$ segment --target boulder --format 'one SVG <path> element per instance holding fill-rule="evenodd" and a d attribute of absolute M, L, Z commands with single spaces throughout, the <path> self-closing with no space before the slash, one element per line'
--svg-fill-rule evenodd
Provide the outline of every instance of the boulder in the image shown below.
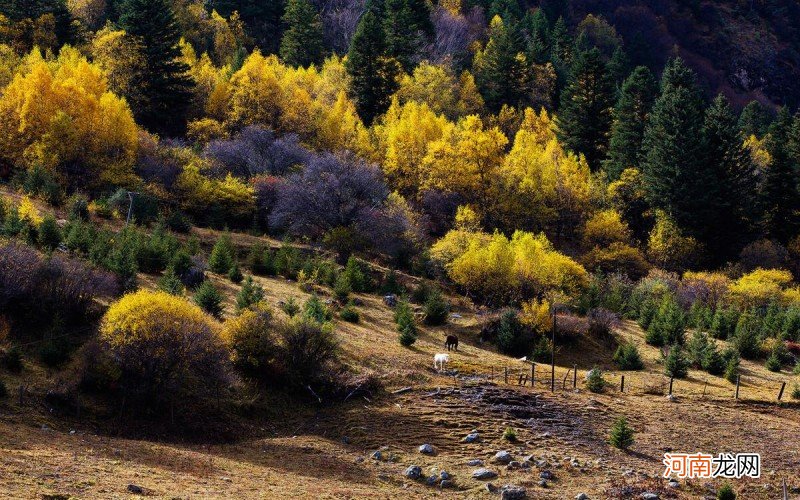
<path fill-rule="evenodd" d="M 478 441 L 480 438 L 479 432 L 473 431 L 463 438 L 461 441 L 465 443 L 472 443 Z"/>
<path fill-rule="evenodd" d="M 497 473 L 491 470 L 484 468 L 479 468 L 472 472 L 472 476 L 474 479 L 483 480 L 492 479 L 497 477 Z"/>
<path fill-rule="evenodd" d="M 512 485 L 504 485 L 501 489 L 501 500 L 521 500 L 526 498 L 527 494 L 526 490 L 524 487 Z"/>
<path fill-rule="evenodd" d="M 502 464 L 508 464 L 513 460 L 513 456 L 507 451 L 503 450 L 504 451 L 498 451 L 495 455 L 493 459 L 494 462 Z"/>
<path fill-rule="evenodd" d="M 640 495 L 640 498 L 642 498 L 642 500 L 659 500 L 659 495 L 655 493 L 649 492 L 645 492 Z"/>
<path fill-rule="evenodd" d="M 416 480 L 420 478 L 422 473 L 421 467 L 413 465 L 407 468 L 404 472 L 404 476 L 410 479 Z"/>
<path fill-rule="evenodd" d="M 442 480 L 440 484 L 440 488 L 444 489 L 446 488 L 450 488 L 454 486 L 454 484 L 452 480 Z"/>
<path fill-rule="evenodd" d="M 541 479 L 550 480 L 554 480 L 555 476 L 554 475 L 551 471 L 547 470 L 543 470 L 540 474 L 539 476 Z"/>
<path fill-rule="evenodd" d="M 483 460 L 477 459 L 472 459 L 466 462 L 466 464 L 470 466 L 483 466 L 484 464 Z"/>
<path fill-rule="evenodd" d="M 587 494 L 585 493 L 580 493 L 574 497 L 575 499 L 576 500 L 588 500 L 589 498 Z"/>
<path fill-rule="evenodd" d="M 135 484 L 128 484 L 127 489 L 128 492 L 135 494 L 143 494 L 143 489 L 142 487 Z"/>
<path fill-rule="evenodd" d="M 430 455 L 434 453 L 434 449 L 432 445 L 425 443 L 427 444 L 422 444 L 418 449 L 419 453 L 426 454 Z"/>
<path fill-rule="evenodd" d="M 385 304 L 390 307 L 395 307 L 397 304 L 397 296 L 394 294 L 388 294 L 383 297 L 383 299 Z"/>

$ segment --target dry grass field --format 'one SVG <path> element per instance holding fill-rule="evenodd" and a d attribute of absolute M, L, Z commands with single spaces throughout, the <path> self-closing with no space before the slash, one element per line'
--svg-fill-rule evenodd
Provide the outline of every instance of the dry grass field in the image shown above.
<path fill-rule="evenodd" d="M 788 373 L 770 373 L 760 364 L 743 361 L 739 401 L 734 400 L 734 385 L 693 369 L 687 379 L 674 382 L 675 401 L 667 399 L 660 351 L 644 344 L 643 332 L 632 322 L 622 323 L 616 338 L 636 342 L 646 365 L 643 371 L 626 373 L 625 393 L 619 393 L 620 375 L 609 362 L 614 348 L 583 335 L 558 346 L 555 393 L 549 391 L 549 366 L 537 364 L 535 385 L 517 386 L 518 374 L 530 374 L 530 364 L 498 354 L 492 346 L 479 342 L 481 314 L 462 298 L 450 296 L 455 315 L 445 327 L 421 327 L 419 340 L 410 348 L 400 347 L 390 309 L 379 296 L 359 294 L 361 323 L 336 322 L 342 358 L 354 371 L 374 374 L 386 388 L 382 393 L 314 405 L 275 400 L 270 418 L 241 416 L 243 433 L 226 442 L 210 435 L 205 442 L 129 437 L 134 434 L 94 417 L 81 420 L 56 415 L 42 397 L 62 376 L 30 363 L 20 375 L 3 374 L 12 394 L 0 406 L 0 493 L 3 498 L 130 498 L 129 484 L 141 487 L 140 495 L 155 498 L 487 498 L 486 481 L 472 480 L 470 460 L 480 459 L 499 476 L 490 482 L 498 486 L 512 484 L 526 487 L 529 498 L 566 499 L 585 492 L 590 498 L 638 498 L 642 492 L 654 492 L 662 498 L 712 498 L 719 481 L 682 481 L 678 488 L 668 488 L 661 461 L 665 452 L 759 452 L 762 457 L 762 478 L 733 482 L 742 499 L 778 498 L 783 480 L 791 487 L 800 487 L 800 413 L 790 397 L 796 378 Z M 289 279 L 256 277 L 274 306 L 292 296 L 301 303 L 308 295 Z M 606 443 L 609 427 L 624 414 L 637 432 L 630 452 L 620 452 Z M 404 478 L 403 471 L 412 464 L 422 467 L 424 477 L 444 470 L 452 475 L 453 486 L 445 489 Z M 459 351 L 451 353 L 450 373 L 438 375 L 433 367 L 433 354 L 442 351 L 445 334 L 457 334 L 461 341 Z M 607 391 L 594 395 L 583 388 L 584 374 L 595 365 L 606 370 Z M 498 450 L 508 450 L 518 462 L 530 455 L 534 467 L 514 469 L 491 461 Z M 226 309 L 230 315 L 238 286 L 218 277 L 212 278 L 227 297 Z M 236 234 L 235 243 L 245 248 L 259 239 Z M 463 443 L 461 439 L 474 429 L 481 433 L 479 442 Z M 205 243 L 213 241 L 216 231 L 195 229 Z M 434 446 L 434 455 L 421 455 L 416 449 L 425 442 Z M 540 487 L 540 472 L 550 470 L 556 478 Z M 503 431 L 510 426 L 516 431 L 516 442 L 503 440 Z M 781 405 L 775 399 L 783 381 L 788 383 Z M 154 287 L 155 277 L 141 276 L 142 286 Z M 572 389 L 573 366 L 578 366 L 577 389 Z M 21 401 L 15 389 L 26 386 Z M 506 367 L 510 372 L 508 385 L 503 379 Z M 331 292 L 319 289 L 324 300 Z"/>

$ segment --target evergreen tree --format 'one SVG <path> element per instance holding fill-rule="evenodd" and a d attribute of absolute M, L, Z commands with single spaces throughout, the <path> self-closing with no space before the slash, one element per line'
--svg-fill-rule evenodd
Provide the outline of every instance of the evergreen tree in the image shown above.
<path fill-rule="evenodd" d="M 504 103 L 515 107 L 524 98 L 527 80 L 527 70 L 524 57 L 518 57 L 523 51 L 523 39 L 516 23 L 505 21 L 496 16 L 492 21 L 490 29 L 490 38 L 484 49 L 476 55 L 474 65 L 475 79 L 481 93 L 488 108 L 495 112 L 499 111 Z"/>
<path fill-rule="evenodd" d="M 205 311 L 218 318 L 221 317 L 224 309 L 222 302 L 223 302 L 223 296 L 214 286 L 211 281 L 206 280 L 197 289 L 193 299 L 195 303 Z"/>
<path fill-rule="evenodd" d="M 681 347 L 676 344 L 671 347 L 669 353 L 664 361 L 665 371 L 665 375 L 680 379 L 687 378 L 688 372 L 689 362 L 685 356 Z"/>
<path fill-rule="evenodd" d="M 619 449 L 626 450 L 634 443 L 634 430 L 629 426 L 625 417 L 621 417 L 617 420 L 616 420 L 610 431 L 609 440 L 609 444 Z"/>
<path fill-rule="evenodd" d="M 405 72 L 411 72 L 414 66 L 413 61 L 415 55 L 421 46 L 423 40 L 422 35 L 414 24 L 412 13 L 408 0 L 386 0 L 385 7 L 384 26 L 387 54 L 397 60 Z"/>
<path fill-rule="evenodd" d="M 772 117 L 768 109 L 758 102 L 754 100 L 749 103 L 743 108 L 738 121 L 739 128 L 744 136 L 748 137 L 752 135 L 761 138 L 767 133 Z"/>
<path fill-rule="evenodd" d="M 569 65 L 571 61 L 573 41 L 570 35 L 565 21 L 563 17 L 558 17 L 551 31 L 551 46 L 554 65 L 560 64 L 565 66 Z"/>
<path fill-rule="evenodd" d="M 435 33 L 435 27 L 431 18 L 432 11 L 430 3 L 426 0 L 405 0 L 411 13 L 410 21 L 414 29 L 422 33 L 428 38 L 432 37 Z"/>
<path fill-rule="evenodd" d="M 585 155 L 590 167 L 594 169 L 598 168 L 607 148 L 609 132 L 611 127 L 614 92 L 613 84 L 599 50 L 597 48 L 579 54 L 573 66 L 570 80 L 561 95 L 561 105 L 558 120 L 559 137 L 566 148 Z"/>
<path fill-rule="evenodd" d="M 657 84 L 650 70 L 643 66 L 638 66 L 623 83 L 617 103 L 614 110 L 614 121 L 612 125 L 608 159 L 604 163 L 607 176 L 610 181 L 617 180 L 624 169 L 638 167 L 641 159 L 641 150 L 644 133 L 648 117 L 657 94 Z"/>
<path fill-rule="evenodd" d="M 141 102 L 131 103 L 138 122 L 151 130 L 168 135 L 180 133 L 185 125 L 185 116 L 189 105 L 193 83 L 187 72 L 189 67 L 180 60 L 181 52 L 178 46 L 180 34 L 169 0 L 127 0 L 123 7 L 123 11 L 119 21 L 120 26 L 129 34 L 140 39 L 145 60 L 144 70 L 136 76 L 136 85 L 140 90 Z"/>
<path fill-rule="evenodd" d="M 278 52 L 281 39 L 281 19 L 284 12 L 285 0 L 209 0 L 209 9 L 213 9 L 226 18 L 229 18 L 234 11 L 238 13 L 245 26 L 247 35 L 253 39 L 254 44 L 266 53 L 274 53 Z"/>
<path fill-rule="evenodd" d="M 765 147 L 771 158 L 771 163 L 764 173 L 763 180 L 759 194 L 764 226 L 767 235 L 784 243 L 797 234 L 800 229 L 800 195 L 798 191 L 796 174 L 798 170 L 798 161 L 791 155 L 790 140 L 794 121 L 786 108 L 782 108 L 769 129 Z"/>
<path fill-rule="evenodd" d="M 400 66 L 397 61 L 388 56 L 386 38 L 380 13 L 382 6 L 371 2 L 360 21 L 352 40 L 346 63 L 346 69 L 351 78 L 350 93 L 354 101 L 359 115 L 366 125 L 370 125 L 374 119 L 388 109 L 392 95 L 398 87 L 397 78 L 400 72 Z"/>
<path fill-rule="evenodd" d="M 710 211 L 708 225 L 705 229 L 706 236 L 703 242 L 716 262 L 721 262 L 737 254 L 749 233 L 750 222 L 754 215 L 751 211 L 755 201 L 752 195 L 756 189 L 755 171 L 748 152 L 743 144 L 743 138 L 739 130 L 737 120 L 727 100 L 720 94 L 706 111 L 704 126 L 704 137 L 706 160 L 705 164 L 711 169 L 710 177 L 714 181 L 706 187 L 706 196 Z"/>
<path fill-rule="evenodd" d="M 217 239 L 210 255 L 208 263 L 211 270 L 218 274 L 227 274 L 235 264 L 235 253 L 229 234 L 224 234 Z"/>
<path fill-rule="evenodd" d="M 237 311 L 241 311 L 252 306 L 257 304 L 263 300 L 264 296 L 264 290 L 262 286 L 254 282 L 252 276 L 248 276 L 245 280 L 243 285 L 236 298 L 236 303 Z"/>
<path fill-rule="evenodd" d="M 314 6 L 307 0 L 288 0 L 282 20 L 286 27 L 280 45 L 280 56 L 288 65 L 306 67 L 312 64 L 318 65 L 322 62 L 324 54 L 323 39 L 323 29 L 320 17 Z"/>
<path fill-rule="evenodd" d="M 695 237 L 702 228 L 707 228 L 711 209 L 707 199 L 709 188 L 714 182 L 712 170 L 705 164 L 705 147 L 702 130 L 703 126 L 703 109 L 700 91 L 694 80 L 694 75 L 680 59 L 674 59 L 668 65 L 662 77 L 661 94 L 654 105 L 645 130 L 643 142 L 643 170 L 648 200 L 653 208 L 661 209 L 674 219 L 679 226 Z"/>
<path fill-rule="evenodd" d="M 518 21 L 522 16 L 522 9 L 519 0 L 492 0 L 489 10 L 489 17 L 492 18 L 499 15 L 505 21 Z"/>
<path fill-rule="evenodd" d="M 530 62 L 537 64 L 544 64 L 550 60 L 550 28 L 548 19 L 542 9 L 536 9 L 534 12 L 529 11 L 526 15 L 523 22 L 526 27 L 527 35 L 527 57 Z"/>
<path fill-rule="evenodd" d="M 630 61 L 624 49 L 621 46 L 617 46 L 607 64 L 608 70 L 612 80 L 617 88 L 620 86 L 629 74 L 630 70 Z"/>

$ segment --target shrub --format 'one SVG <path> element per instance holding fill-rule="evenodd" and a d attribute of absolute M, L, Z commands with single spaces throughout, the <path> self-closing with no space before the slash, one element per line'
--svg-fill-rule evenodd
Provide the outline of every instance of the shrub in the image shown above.
<path fill-rule="evenodd" d="M 369 268 L 358 259 L 353 256 L 350 256 L 347 261 L 343 274 L 349 281 L 353 291 L 361 293 L 372 291 L 373 284 L 369 274 Z"/>
<path fill-rule="evenodd" d="M 658 346 L 676 344 L 683 345 L 685 339 L 684 335 L 685 325 L 685 315 L 676 302 L 671 297 L 667 297 L 662 302 L 654 318 L 650 323 L 647 331 L 646 340 L 651 345 Z"/>
<path fill-rule="evenodd" d="M 40 345 L 38 354 L 40 359 L 46 366 L 54 368 L 62 366 L 69 360 L 71 352 L 71 347 L 64 337 L 55 337 L 46 340 Z M 63 330 L 58 333 L 63 336 Z"/>
<path fill-rule="evenodd" d="M 2 361 L 7 370 L 13 373 L 18 373 L 22 371 L 23 367 L 23 359 L 21 350 L 17 346 L 13 346 L 4 352 L 2 357 Z"/>
<path fill-rule="evenodd" d="M 610 430 L 608 443 L 615 447 L 622 450 L 627 450 L 634 442 L 634 430 L 629 426 L 625 417 L 621 417 L 616 420 Z"/>
<path fill-rule="evenodd" d="M 680 345 L 674 344 L 670 349 L 664 361 L 665 371 L 665 375 L 680 379 L 686 378 L 688 374 L 689 361 L 686 358 Z"/>
<path fill-rule="evenodd" d="M 234 262 L 230 268 L 228 272 L 228 277 L 233 284 L 238 284 L 242 282 L 243 276 L 239 267 L 238 263 Z"/>
<path fill-rule="evenodd" d="M 54 217 L 48 214 L 48 215 L 44 217 L 38 228 L 38 243 L 41 248 L 48 251 L 51 251 L 58 247 L 62 240 L 62 236 L 61 231 Z"/>
<path fill-rule="evenodd" d="M 790 307 L 785 314 L 783 323 L 781 326 L 781 338 L 784 340 L 789 340 L 796 341 L 800 336 L 800 307 Z"/>
<path fill-rule="evenodd" d="M 702 368 L 710 374 L 713 375 L 718 376 L 725 373 L 726 363 L 719 351 L 711 344 L 706 351 L 702 364 Z"/>
<path fill-rule="evenodd" d="M 219 237 L 215 243 L 208 261 L 209 269 L 213 272 L 219 274 L 227 274 L 234 265 L 235 257 L 235 252 L 229 234 L 225 233 Z"/>
<path fill-rule="evenodd" d="M 635 344 L 631 343 L 626 343 L 618 347 L 613 356 L 613 360 L 620 370 L 640 370 L 644 368 L 643 362 Z"/>
<path fill-rule="evenodd" d="M 182 277 L 189 273 L 194 266 L 194 263 L 189 253 L 183 249 L 181 249 L 172 257 L 168 266 L 178 277 Z"/>
<path fill-rule="evenodd" d="M 607 339 L 612 337 L 612 331 L 619 323 L 619 317 L 614 313 L 604 308 L 594 308 L 588 312 L 587 317 L 589 328 L 588 327 L 589 334 L 599 339 Z"/>
<path fill-rule="evenodd" d="M 281 354 L 284 364 L 289 385 L 302 386 L 321 379 L 326 373 L 326 368 L 330 367 L 337 359 L 338 345 L 331 325 L 301 319 L 290 321 L 282 330 L 282 343 L 283 349 Z"/>
<path fill-rule="evenodd" d="M 284 241 L 280 249 L 276 252 L 274 260 L 274 267 L 276 273 L 290 279 L 295 279 L 301 267 L 301 257 L 298 249 L 292 246 L 288 241 Z"/>
<path fill-rule="evenodd" d="M 449 303 L 444 299 L 440 291 L 436 290 L 430 293 L 424 304 L 425 320 L 426 324 L 434 326 L 442 325 L 446 323 L 449 315 L 450 307 Z"/>
<path fill-rule="evenodd" d="M 776 351 L 773 351 L 767 359 L 765 365 L 768 370 L 774 372 L 780 372 L 782 365 L 779 355 Z"/>
<path fill-rule="evenodd" d="M 254 377 L 265 379 L 275 375 L 275 365 L 280 358 L 280 346 L 278 336 L 278 328 L 274 325 L 272 315 L 269 309 L 262 308 L 244 310 L 238 316 L 225 321 L 220 335 L 231 351 L 231 359 L 235 367 L 249 377 Z"/>
<path fill-rule="evenodd" d="M 251 270 L 254 275 L 263 276 L 275 275 L 274 257 L 271 250 L 261 245 L 256 245 L 251 248 L 247 260 L 247 265 Z"/>
<path fill-rule="evenodd" d="M 236 298 L 236 303 L 237 311 L 242 311 L 258 304 L 264 299 L 264 290 L 262 286 L 254 282 L 252 276 L 248 276 L 245 280 Z"/>
<path fill-rule="evenodd" d="M 713 314 L 710 308 L 698 302 L 693 302 L 689 311 L 687 324 L 701 331 L 708 331 L 711 326 L 713 319 Z"/>
<path fill-rule="evenodd" d="M 397 306 L 395 310 L 395 321 L 397 326 L 397 330 L 400 335 L 399 339 L 401 344 L 405 347 L 408 347 L 416 342 L 418 333 L 413 313 L 409 305 L 406 301 L 401 301 Z"/>
<path fill-rule="evenodd" d="M 330 311 L 328 308 L 320 299 L 316 294 L 312 294 L 310 298 L 305 303 L 303 307 L 303 318 L 307 320 L 316 322 L 321 324 L 330 321 L 332 316 Z"/>
<path fill-rule="evenodd" d="M 735 383 L 739 374 L 739 357 L 735 353 L 727 358 L 725 368 L 724 377 L 727 381 L 731 383 Z"/>
<path fill-rule="evenodd" d="M 511 442 L 516 442 L 517 440 L 517 434 L 514 428 L 510 427 L 506 427 L 504 431 L 502 436 L 504 440 Z"/>
<path fill-rule="evenodd" d="M 427 300 L 430 295 L 434 290 L 433 285 L 429 281 L 425 280 L 421 280 L 419 284 L 415 287 L 411 294 L 411 300 L 416 303 L 420 304 L 424 304 Z"/>
<path fill-rule="evenodd" d="M 541 335 L 534 343 L 531 353 L 533 359 L 538 362 L 548 362 L 551 360 L 553 347 L 551 339 Z"/>
<path fill-rule="evenodd" d="M 360 320 L 360 314 L 352 305 L 348 305 L 340 311 L 340 317 L 345 321 L 352 323 L 358 323 Z"/>
<path fill-rule="evenodd" d="M 183 296 L 184 285 L 172 269 L 170 267 L 159 280 L 158 283 L 158 288 L 163 291 L 172 295 L 179 296 Z"/>
<path fill-rule="evenodd" d="M 791 396 L 793 399 L 800 400 L 800 385 L 796 383 L 795 383 L 792 390 Z"/>
<path fill-rule="evenodd" d="M 588 372 L 586 380 L 586 386 L 588 390 L 594 393 L 599 393 L 603 391 L 606 385 L 606 382 L 603 377 L 602 371 L 598 367 L 594 367 Z"/>
<path fill-rule="evenodd" d="M 191 221 L 187 215 L 180 211 L 171 211 L 164 221 L 166 226 L 171 230 L 177 233 L 187 234 L 191 231 L 192 225 Z"/>
<path fill-rule="evenodd" d="M 405 288 L 401 285 L 397 279 L 397 274 L 394 269 L 390 269 L 384 276 L 383 281 L 381 287 L 381 294 L 391 294 L 400 295 L 405 292 Z"/>
<path fill-rule="evenodd" d="M 658 310 L 658 305 L 654 299 L 650 299 L 648 298 L 641 303 L 638 314 L 638 323 L 643 330 L 647 331 Z"/>
<path fill-rule="evenodd" d="M 291 318 L 293 317 L 300 311 L 300 307 L 297 303 L 294 297 L 290 297 L 281 305 L 281 309 Z"/>
<path fill-rule="evenodd" d="M 726 308 L 724 309 L 718 308 L 715 312 L 713 316 L 710 328 L 710 332 L 713 337 L 717 339 L 725 340 L 732 337 L 735 333 L 736 327 L 738 320 L 738 312 L 732 308 Z"/>
<path fill-rule="evenodd" d="M 687 344 L 688 357 L 693 366 L 697 367 L 701 367 L 706 356 L 707 350 L 714 347 L 710 342 L 707 335 L 699 331 L 695 331 Z"/>
<path fill-rule="evenodd" d="M 512 309 L 505 309 L 500 315 L 497 331 L 496 343 L 499 350 L 503 353 L 518 356 L 528 354 L 532 338 L 529 338 L 525 327 L 520 321 L 517 311 Z"/>
<path fill-rule="evenodd" d="M 121 371 L 120 382 L 130 395 L 139 395 L 147 401 L 168 400 L 170 395 L 210 391 L 228 384 L 227 368 L 229 355 L 219 336 L 217 324 L 199 308 L 184 299 L 162 292 L 140 291 L 125 296 L 111 305 L 103 318 L 99 332 L 101 345 Z"/>
<path fill-rule="evenodd" d="M 721 486 L 717 492 L 717 497 L 716 495 L 717 500 L 736 500 L 737 496 L 732 487 L 730 483 L 726 483 Z"/>
<path fill-rule="evenodd" d="M 740 356 L 746 359 L 754 359 L 760 355 L 760 343 L 761 321 L 756 314 L 750 312 L 746 312 L 739 317 L 732 343 L 739 353 Z"/>
<path fill-rule="evenodd" d="M 340 303 L 344 303 L 347 301 L 351 291 L 351 286 L 350 281 L 348 277 L 344 272 L 338 276 L 334 288 L 334 294 L 336 298 Z"/>
<path fill-rule="evenodd" d="M 223 298 L 219 291 L 216 288 L 210 281 L 204 281 L 196 290 L 193 299 L 196 304 L 206 312 L 218 318 L 222 316 L 224 308 L 222 304 Z"/>

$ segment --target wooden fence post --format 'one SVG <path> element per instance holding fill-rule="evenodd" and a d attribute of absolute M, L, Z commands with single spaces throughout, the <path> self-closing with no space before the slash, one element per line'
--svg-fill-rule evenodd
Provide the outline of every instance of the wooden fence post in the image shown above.
<path fill-rule="evenodd" d="M 706 394 L 706 390 L 708 385 L 708 379 L 706 376 L 705 380 L 703 392 L 702 397 L 704 398 Z"/>
<path fill-rule="evenodd" d="M 625 375 L 622 375 L 621 378 L 620 392 L 624 393 L 625 377 Z"/>
<path fill-rule="evenodd" d="M 531 387 L 534 387 L 535 379 L 535 363 L 532 363 L 531 366 L 531 372 L 530 376 L 531 382 Z"/>
<path fill-rule="evenodd" d="M 493 382 L 495 377 L 494 372 L 494 366 L 491 366 L 491 379 L 489 379 Z"/>
<path fill-rule="evenodd" d="M 778 396 L 778 401 L 782 401 L 781 400 L 786 384 L 786 382 L 784 381 L 781 386 Z"/>
<path fill-rule="evenodd" d="M 740 375 L 737 375 L 736 381 L 735 398 L 737 401 L 739 398 L 739 393 L 740 379 Z"/>
<path fill-rule="evenodd" d="M 577 386 L 577 365 L 574 365 L 573 380 L 573 388 L 574 390 Z"/>
<path fill-rule="evenodd" d="M 508 367 L 505 367 L 504 376 L 504 380 L 505 384 L 508 384 Z"/>
<path fill-rule="evenodd" d="M 673 389 L 673 385 L 674 377 L 672 377 L 670 378 L 669 387 L 669 395 L 672 395 Z"/>

